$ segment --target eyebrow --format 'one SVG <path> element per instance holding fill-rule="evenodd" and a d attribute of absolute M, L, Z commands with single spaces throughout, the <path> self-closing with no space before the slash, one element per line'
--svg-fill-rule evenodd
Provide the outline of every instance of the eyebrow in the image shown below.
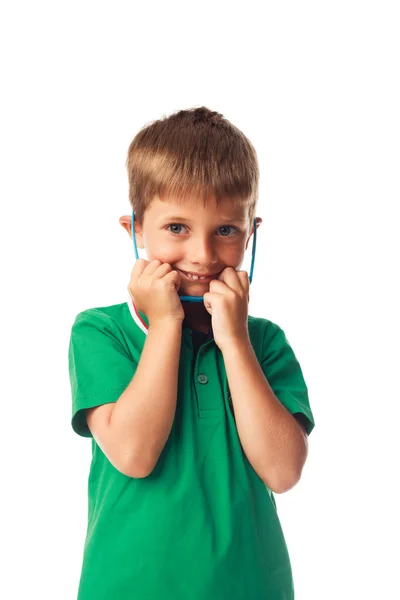
<path fill-rule="evenodd" d="M 190 223 L 194 221 L 187 218 L 180 216 L 167 216 L 165 217 L 161 217 L 159 222 L 164 221 L 185 221 Z M 234 222 L 239 223 L 244 223 L 246 222 L 246 218 L 242 218 L 238 217 L 236 218 L 222 218 L 218 220 L 221 222 L 230 223 Z"/>

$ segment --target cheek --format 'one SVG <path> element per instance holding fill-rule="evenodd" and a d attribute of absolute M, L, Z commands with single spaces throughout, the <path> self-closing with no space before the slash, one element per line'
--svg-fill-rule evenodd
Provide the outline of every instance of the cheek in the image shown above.
<path fill-rule="evenodd" d="M 233 263 L 239 264 L 239 263 L 243 262 L 245 255 L 246 249 L 245 251 L 245 246 L 239 245 L 241 246 L 235 246 L 235 248 L 232 248 L 230 254 L 230 261 Z"/>
<path fill-rule="evenodd" d="M 162 264 L 167 263 L 171 265 L 171 267 L 174 267 L 175 263 L 179 263 L 179 258 L 170 254 L 163 252 L 162 253 L 162 250 L 155 252 L 151 253 L 147 253 L 148 259 L 149 262 L 153 260 L 159 260 Z"/>
<path fill-rule="evenodd" d="M 163 263 L 169 263 L 172 267 L 176 264 L 181 262 L 181 258 L 177 251 L 170 248 L 165 244 L 163 246 L 155 244 L 157 245 L 147 248 L 147 252 L 148 260 L 150 261 L 158 259 Z"/>
<path fill-rule="evenodd" d="M 235 264 L 236 266 L 236 270 L 241 270 L 244 261 L 246 256 L 246 252 L 244 247 L 242 248 L 236 249 L 234 253 L 232 255 L 230 264 Z"/>
<path fill-rule="evenodd" d="M 152 232 L 147 235 L 144 242 L 148 262 L 158 259 L 163 263 L 167 263 L 173 265 L 179 261 L 177 250 L 170 245 L 162 236 L 156 233 Z"/>
<path fill-rule="evenodd" d="M 187 248 L 185 249 L 183 244 L 174 244 L 164 240 L 161 241 L 161 236 L 155 236 L 146 238 L 146 253 L 149 261 L 157 259 L 164 263 L 168 263 L 174 268 L 175 265 L 185 263 Z M 242 243 L 223 246 L 217 249 L 218 258 L 221 264 L 234 264 L 239 265 L 239 270 L 245 256 L 245 239 Z"/>

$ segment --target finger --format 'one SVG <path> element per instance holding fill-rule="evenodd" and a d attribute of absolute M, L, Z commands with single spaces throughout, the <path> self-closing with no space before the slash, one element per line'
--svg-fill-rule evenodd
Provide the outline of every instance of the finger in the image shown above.
<path fill-rule="evenodd" d="M 143 272 L 147 267 L 150 263 L 146 260 L 142 258 L 138 258 L 140 259 L 137 259 L 134 265 L 132 272 L 139 278 Z"/>
<path fill-rule="evenodd" d="M 144 284 L 147 278 L 151 277 L 157 268 L 160 266 L 161 262 L 158 260 L 148 261 L 142 258 L 138 258 L 136 262 L 132 272 L 134 279 L 139 287 Z"/>
<path fill-rule="evenodd" d="M 168 273 L 162 278 L 165 280 L 172 283 L 177 291 L 179 290 L 181 283 L 181 279 L 180 275 L 177 271 L 171 270 L 172 271 Z"/>
<path fill-rule="evenodd" d="M 226 278 L 223 282 L 223 280 L 218 278 L 218 279 L 211 280 L 209 284 L 209 289 L 211 293 L 225 294 L 230 290 L 232 289 L 232 285 L 228 285 Z"/>
<path fill-rule="evenodd" d="M 143 273 L 143 277 L 150 279 L 158 279 L 163 277 L 171 268 L 169 263 L 163 263 L 157 259 L 150 262 Z"/>
<path fill-rule="evenodd" d="M 206 292 L 203 296 L 203 302 L 206 309 L 208 313 L 212 315 L 212 303 L 213 297 L 215 301 L 215 294 L 210 292 Z"/>
<path fill-rule="evenodd" d="M 166 262 L 165 263 L 161 263 L 155 270 L 154 272 L 157 277 L 161 277 L 165 274 L 172 270 L 172 268 L 170 264 Z"/>
<path fill-rule="evenodd" d="M 237 274 L 244 291 L 247 295 L 249 292 L 250 285 L 249 276 L 247 272 L 248 271 L 238 271 Z"/>
<path fill-rule="evenodd" d="M 249 276 L 247 272 L 246 271 L 242 271 L 238 274 L 244 291 L 244 294 L 247 299 L 247 303 L 251 302 L 250 301 L 250 293 L 249 295 L 250 285 Z"/>
<path fill-rule="evenodd" d="M 244 271 L 237 271 L 232 267 L 228 267 L 224 269 L 218 278 L 218 280 L 212 280 L 215 281 L 222 281 L 232 289 L 238 293 L 246 291 L 245 285 L 243 277 L 244 277 L 243 273 L 248 274 Z"/>
<path fill-rule="evenodd" d="M 145 275 L 148 276 L 153 274 L 163 263 L 161 263 L 161 261 L 157 259 L 156 259 L 149 262 L 146 268 L 146 272 Z"/>

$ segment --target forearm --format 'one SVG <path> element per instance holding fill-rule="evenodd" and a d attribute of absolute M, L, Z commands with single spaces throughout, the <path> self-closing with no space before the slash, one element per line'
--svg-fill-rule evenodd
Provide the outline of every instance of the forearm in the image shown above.
<path fill-rule="evenodd" d="M 249 340 L 238 344 L 233 344 L 223 352 L 225 365 L 239 437 L 246 456 L 256 472 L 269 488 L 278 493 L 291 488 L 299 479 L 308 453 L 308 439 L 300 425 L 276 397 L 265 376 Z"/>
<path fill-rule="evenodd" d="M 114 435 L 118 436 L 124 456 L 122 460 L 124 464 L 132 464 L 132 471 L 146 473 L 151 471 L 156 463 L 169 436 L 174 419 L 176 407 L 178 374 L 182 331 L 182 323 L 166 321 L 149 327 L 147 336 L 134 377 L 126 389 L 117 400 L 110 419 L 110 426 Z"/>

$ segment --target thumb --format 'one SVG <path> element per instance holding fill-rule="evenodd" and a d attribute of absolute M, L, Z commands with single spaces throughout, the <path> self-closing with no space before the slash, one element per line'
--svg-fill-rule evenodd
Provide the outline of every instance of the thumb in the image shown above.
<path fill-rule="evenodd" d="M 210 294 L 208 291 L 206 294 L 205 292 L 203 299 L 204 305 L 208 313 L 212 315 L 212 307 Z"/>

